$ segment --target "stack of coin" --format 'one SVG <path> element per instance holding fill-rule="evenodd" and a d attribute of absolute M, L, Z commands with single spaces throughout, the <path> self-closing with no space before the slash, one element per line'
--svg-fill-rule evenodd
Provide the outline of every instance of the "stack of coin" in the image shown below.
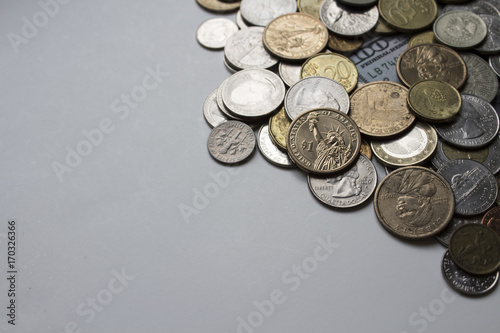
<path fill-rule="evenodd" d="M 397 237 L 412 241 L 434 237 L 448 249 L 442 260 L 443 276 L 455 290 L 467 295 L 480 295 L 492 290 L 498 280 L 500 264 L 500 239 L 495 230 L 500 230 L 500 214 L 498 194 L 500 159 L 499 117 L 494 106 L 499 104 L 498 81 L 500 74 L 500 12 L 487 1 L 476 0 L 466 4 L 447 4 L 439 13 L 435 0 L 410 1 L 399 0 L 366 0 L 281 0 L 272 2 L 260 0 L 243 0 L 235 21 L 241 30 L 214 38 L 225 44 L 223 61 L 232 75 L 208 96 L 203 107 L 205 118 L 213 129 L 208 141 L 209 152 L 220 163 L 238 163 L 252 156 L 255 142 L 266 161 L 281 167 L 296 167 L 307 175 L 309 189 L 320 202 L 329 207 L 349 208 L 361 205 L 372 196 L 377 217 L 384 229 Z M 196 0 L 205 9 L 222 13 L 239 8 L 239 2 L 226 0 Z M 378 184 L 376 168 L 371 161 L 372 151 L 377 161 L 386 166 L 387 176 Z M 410 41 L 396 32 L 414 33 Z M 215 49 L 222 46 L 211 47 L 197 37 L 204 47 Z"/>

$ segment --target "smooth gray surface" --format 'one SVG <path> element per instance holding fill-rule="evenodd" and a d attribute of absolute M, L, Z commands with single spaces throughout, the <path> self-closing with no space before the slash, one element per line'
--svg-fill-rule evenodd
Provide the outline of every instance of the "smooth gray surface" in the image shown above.
<path fill-rule="evenodd" d="M 201 111 L 206 96 L 231 74 L 224 68 L 222 52 L 208 51 L 196 43 L 195 31 L 204 20 L 219 16 L 202 10 L 193 0 L 107 1 L 69 1 L 15 54 L 7 36 L 10 32 L 20 35 L 24 16 L 30 20 L 41 9 L 37 1 L 2 1 L 0 56 L 2 110 L 0 118 L 1 189 L 0 194 L 0 280 L 0 330 L 7 332 L 260 332 L 474 332 L 499 332 L 500 291 L 479 299 L 470 299 L 452 292 L 441 275 L 441 259 L 446 249 L 433 240 L 419 245 L 401 241 L 388 234 L 376 220 L 371 201 L 358 210 L 334 211 L 320 204 L 309 191 L 305 175 L 298 170 L 280 169 L 266 162 L 259 152 L 216 187 L 211 175 L 228 170 L 210 157 L 205 144 L 210 131 Z M 18 219 L 17 326 L 7 325 L 5 280 L 7 219 Z M 65 163 L 67 145 L 73 149 L 86 138 L 81 131 L 95 129 L 107 117 L 115 129 L 60 181 L 53 169 L 53 162 Z M 148 68 L 159 65 L 169 76 L 127 115 L 112 110 L 113 102 L 142 84 Z M 190 206 L 204 188 L 212 193 L 212 198 L 198 202 L 198 213 L 184 219 L 180 208 Z M 319 248 L 318 237 L 336 244 L 331 254 Z M 304 262 L 311 270 L 300 278 L 292 270 Z M 120 284 L 113 275 L 123 271 L 134 278 Z M 91 310 L 87 302 L 100 298 L 106 305 Z M 237 328 L 250 316 L 256 327 Z M 255 303 L 267 306 L 259 317 Z M 270 297 L 277 298 L 281 305 L 269 306 Z M 322 260 L 315 268 L 314 254 Z"/>

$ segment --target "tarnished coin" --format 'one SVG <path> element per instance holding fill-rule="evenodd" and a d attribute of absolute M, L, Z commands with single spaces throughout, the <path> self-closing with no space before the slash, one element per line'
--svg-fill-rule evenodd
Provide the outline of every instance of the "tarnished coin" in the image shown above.
<path fill-rule="evenodd" d="M 393 168 L 415 165 L 422 165 L 431 157 L 437 145 L 437 135 L 434 129 L 426 123 L 417 121 L 411 130 L 395 139 L 384 141 L 371 141 L 371 147 L 374 154 L 379 161 L 383 164 Z"/>
<path fill-rule="evenodd" d="M 450 48 L 439 44 L 422 44 L 409 48 L 403 52 L 398 59 L 397 64 L 397 73 L 402 82 L 406 85 L 410 86 L 419 81 L 432 79 L 444 81 L 449 83 L 453 86 L 458 89 L 466 82 L 467 72 L 466 64 L 458 54 Z"/>
<path fill-rule="evenodd" d="M 410 48 L 417 45 L 426 44 L 436 43 L 436 41 L 435 36 L 433 31 L 425 31 L 427 32 L 423 32 L 416 35 L 411 38 L 408 44 L 408 48 Z"/>
<path fill-rule="evenodd" d="M 367 200 L 373 193 L 377 185 L 377 172 L 372 162 L 365 155 L 360 155 L 356 163 L 351 167 L 345 171 L 337 175 L 330 177 L 319 177 L 308 174 L 308 184 L 311 191 L 316 198 L 327 205 L 337 208 L 348 208 L 358 206 Z"/>
<path fill-rule="evenodd" d="M 335 52 L 348 53 L 352 52 L 359 48 L 363 45 L 363 39 L 356 37 L 352 38 L 341 36 L 336 35 L 330 32 L 327 45 L 328 49 Z"/>
<path fill-rule="evenodd" d="M 282 15 L 297 12 L 297 4 L 296 0 L 275 0 L 271 1 L 267 0 L 242 0 L 240 10 L 244 19 L 252 25 L 265 27 L 274 19 Z"/>
<path fill-rule="evenodd" d="M 325 0 L 321 6 L 320 11 L 320 19 L 331 32 L 345 36 L 359 36 L 369 31 L 375 27 L 378 21 L 379 13 L 376 6 L 357 8 L 355 8 L 340 4 L 333 0 Z"/>
<path fill-rule="evenodd" d="M 320 7 L 323 1 L 324 0 L 297 0 L 298 10 L 302 13 L 310 15 L 318 19 L 319 19 L 319 15 Z"/>
<path fill-rule="evenodd" d="M 498 192 L 498 186 L 494 175 L 483 165 L 475 161 L 463 159 L 457 159 L 449 162 L 441 167 L 438 171 L 450 184 L 454 194 L 455 200 L 455 212 L 460 215 L 465 216 L 471 216 L 480 214 L 485 212 L 492 206 L 496 199 Z"/>
<path fill-rule="evenodd" d="M 467 224 L 458 228 L 452 235 L 449 244 L 449 251 L 452 259 L 459 268 L 471 274 L 480 275 L 485 275 L 494 273 L 500 269 L 500 238 L 492 229 L 480 224 Z"/>
<path fill-rule="evenodd" d="M 487 28 L 485 23 L 479 16 L 468 11 L 450 11 L 439 16 L 434 23 L 433 28 L 435 36 L 441 43 L 456 49 L 469 49 L 474 47 L 481 43 L 485 39 L 487 32 Z"/>
<path fill-rule="evenodd" d="M 489 210 L 486 213 L 483 217 L 481 223 L 492 229 L 500 236 L 500 207 L 494 207 Z"/>
<path fill-rule="evenodd" d="M 230 65 L 236 69 L 266 69 L 278 64 L 278 59 L 273 56 L 265 49 L 262 38 L 264 28 L 260 27 L 251 27 L 249 28 L 240 30 L 232 35 L 228 40 L 224 49 L 224 54 Z"/>
<path fill-rule="evenodd" d="M 227 119 L 221 111 L 218 106 L 216 97 L 217 93 L 217 89 L 216 89 L 210 93 L 210 94 L 206 99 L 203 106 L 203 113 L 205 118 L 207 122 L 212 128 L 217 126 L 227 121 Z"/>
<path fill-rule="evenodd" d="M 272 140 L 276 145 L 276 146 L 284 151 L 287 151 L 286 143 L 286 139 L 289 126 L 291 122 L 288 118 L 285 113 L 284 107 L 277 113 L 269 118 L 269 133 Z"/>
<path fill-rule="evenodd" d="M 354 121 L 358 124 L 361 133 L 373 137 L 380 138 L 393 136 L 402 133 L 411 126 L 416 117 L 409 111 L 406 104 L 408 89 L 396 83 L 384 81 L 376 81 L 378 82 L 367 83 L 356 90 L 351 96 L 351 106 L 350 115 Z"/>
<path fill-rule="evenodd" d="M 278 68 L 280 77 L 286 85 L 290 87 L 291 86 L 300 80 L 300 76 L 301 68 L 302 64 L 294 64 L 282 62 L 280 62 Z"/>
<path fill-rule="evenodd" d="M 351 92 L 356 87 L 358 79 L 358 72 L 356 67 L 350 59 L 342 55 L 335 53 L 321 53 L 307 59 L 302 65 L 301 74 L 301 78 L 304 78 L 312 76 L 324 76 L 340 83 L 345 88 L 347 92 Z"/>
<path fill-rule="evenodd" d="M 360 153 L 364 155 L 368 158 L 371 159 L 372 157 L 372 151 L 370 145 L 367 141 L 363 140 L 362 139 L 362 144 L 360 149 Z"/>
<path fill-rule="evenodd" d="M 500 55 L 496 55 L 494 56 L 490 56 L 489 59 L 489 63 L 491 67 L 497 75 L 498 76 L 500 77 Z"/>
<path fill-rule="evenodd" d="M 286 152 L 284 152 L 277 147 L 272 140 L 270 136 L 268 124 L 264 124 L 260 129 L 258 135 L 258 147 L 260 151 L 266 160 L 275 165 L 282 167 L 295 167 L 295 164 L 291 160 Z"/>
<path fill-rule="evenodd" d="M 498 83 L 498 79 L 494 72 L 485 60 L 478 56 L 472 53 L 460 53 L 460 55 L 465 62 L 467 67 L 467 80 L 461 91 L 461 93 L 480 97 L 491 103 L 497 94 L 499 85 Z"/>
<path fill-rule="evenodd" d="M 213 12 L 220 13 L 225 13 L 235 11 L 240 7 L 240 2 L 234 2 L 230 3 L 217 0 L 196 0 L 197 3 L 203 8 Z"/>
<path fill-rule="evenodd" d="M 461 4 L 454 4 L 446 5 L 443 9 L 443 13 L 450 12 L 448 11 L 462 10 L 471 12 L 477 15 L 484 14 L 495 16 L 500 15 L 500 11 L 493 5 L 485 1 L 477 0 L 472 1 L 467 1 L 467 3 Z"/>
<path fill-rule="evenodd" d="M 329 78 L 318 76 L 313 76 L 302 79 L 289 88 L 285 96 L 284 104 L 286 113 L 291 120 L 293 120 L 305 111 L 312 109 L 325 107 L 341 111 L 346 114 L 349 112 L 350 102 L 349 95 L 343 86 L 339 83 Z"/>
<path fill-rule="evenodd" d="M 499 118 L 494 108 L 488 102 L 481 98 L 475 96 L 462 94 L 462 107 L 458 115 L 452 122 L 440 124 L 435 124 L 434 126 L 440 137 L 448 143 L 455 146 L 468 149 L 484 147 L 491 143 L 497 135 L 499 127 Z"/>
<path fill-rule="evenodd" d="M 248 69 L 233 74 L 227 81 L 222 88 L 222 99 L 229 112 L 241 118 L 260 118 L 271 114 L 279 108 L 283 101 L 285 93 L 285 87 L 281 79 L 271 71 L 259 69 Z"/>
<path fill-rule="evenodd" d="M 213 158 L 220 162 L 228 164 L 233 164 L 241 162 L 248 158 L 251 155 L 255 148 L 255 136 L 253 131 L 249 126 L 242 122 L 230 120 L 212 129 L 208 139 L 208 144 L 207 144 L 209 152 Z"/>
<path fill-rule="evenodd" d="M 428 122 L 437 123 L 447 122 L 451 120 L 457 115 L 461 108 L 462 104 L 462 99 L 459 91 L 447 82 L 436 80 L 425 80 L 416 83 L 409 88 L 408 95 L 408 104 L 411 110 L 420 118 Z"/>
<path fill-rule="evenodd" d="M 475 51 L 482 54 L 493 55 L 500 53 L 500 16 L 482 15 L 478 15 L 485 23 L 487 27 L 487 35 L 484 41 L 480 44 L 474 48 Z"/>
<path fill-rule="evenodd" d="M 455 215 L 452 219 L 448 225 L 442 232 L 435 236 L 435 237 L 443 246 L 448 247 L 451 236 L 456 229 L 464 224 L 477 223 L 477 224 L 481 223 L 481 217 L 464 217 Z"/>
<path fill-rule="evenodd" d="M 313 55 L 323 50 L 328 42 L 328 31 L 321 21 L 309 15 L 301 13 L 295 13 L 280 16 L 268 24 L 265 29 L 263 35 L 264 44 L 268 51 L 279 58 L 293 61 L 304 60 Z"/>
<path fill-rule="evenodd" d="M 305 112 L 295 119 L 290 125 L 287 136 L 287 149 L 291 158 L 299 167 L 307 172 L 320 175 L 329 175 L 340 172 L 348 168 L 356 161 L 359 154 L 361 143 L 361 135 L 355 122 L 348 116 L 340 111 L 324 108 L 314 109 Z"/>
<path fill-rule="evenodd" d="M 380 0 L 378 6 L 380 14 L 387 23 L 393 28 L 402 32 L 412 32 L 425 29 L 431 26 L 437 15 L 437 3 L 433 0 L 422 0 L 418 1 L 406 0 Z"/>
<path fill-rule="evenodd" d="M 197 30 L 196 35 L 197 40 L 202 46 L 213 49 L 219 49 L 224 48 L 226 42 L 234 33 L 238 31 L 238 26 L 232 21 L 228 19 L 224 18 L 213 18 L 203 22 Z"/>
<path fill-rule="evenodd" d="M 394 170 L 380 182 L 375 192 L 374 203 L 375 212 L 380 222 L 385 229 L 394 235 L 402 238 L 415 240 L 434 236 L 442 231 L 453 217 L 454 207 L 453 193 L 450 186 L 444 178 L 432 170 L 417 166 L 412 166 Z"/>
<path fill-rule="evenodd" d="M 478 276 L 470 274 L 464 271 L 457 266 L 452 259 L 449 251 L 446 251 L 442 263 L 442 271 L 445 278 L 449 285 L 456 291 L 465 295 L 472 296 L 484 295 L 492 290 L 495 286 L 499 278 L 499 272 L 494 272 L 488 275 L 482 276 Z"/>

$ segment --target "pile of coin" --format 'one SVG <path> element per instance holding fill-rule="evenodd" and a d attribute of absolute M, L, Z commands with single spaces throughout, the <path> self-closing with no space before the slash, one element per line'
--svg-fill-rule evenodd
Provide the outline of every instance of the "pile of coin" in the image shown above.
<path fill-rule="evenodd" d="M 316 198 L 329 207 L 345 208 L 358 206 L 373 196 L 375 213 L 382 226 L 396 237 L 412 241 L 434 237 L 448 249 L 442 260 L 443 276 L 455 290 L 467 295 L 481 295 L 492 290 L 499 278 L 500 260 L 500 212 L 498 194 L 500 159 L 499 117 L 492 103 L 497 96 L 500 71 L 500 15 L 497 0 L 451 1 L 439 5 L 433 0 L 410 1 L 406 0 L 196 0 L 204 9 L 219 13 L 237 11 L 236 23 L 226 18 L 214 18 L 201 23 L 196 38 L 205 48 L 224 49 L 223 61 L 232 74 L 206 98 L 203 108 L 205 119 L 213 129 L 208 140 L 208 151 L 220 163 L 239 163 L 249 158 L 257 145 L 266 160 L 280 167 L 297 167 L 307 174 L 309 189 Z M 371 160 L 372 152 L 378 162 L 386 167 L 387 174 L 379 183 L 376 169 Z M 382 62 L 372 73 L 366 69 L 378 63 Z"/>

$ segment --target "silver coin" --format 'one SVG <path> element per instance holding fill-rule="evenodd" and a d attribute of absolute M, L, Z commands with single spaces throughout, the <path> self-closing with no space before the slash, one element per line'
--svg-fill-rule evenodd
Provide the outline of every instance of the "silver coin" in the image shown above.
<path fill-rule="evenodd" d="M 233 164 L 241 162 L 248 158 L 251 155 L 255 148 L 255 136 L 253 131 L 246 123 L 230 120 L 212 129 L 212 130 L 209 136 L 207 145 L 209 152 L 213 158 L 220 162 L 228 164 Z"/>
<path fill-rule="evenodd" d="M 438 41 L 455 49 L 469 49 L 474 47 L 481 43 L 486 38 L 487 32 L 487 28 L 485 22 L 477 15 L 468 11 L 457 10 L 444 13 L 435 20 L 433 27 L 434 34 Z"/>
<path fill-rule="evenodd" d="M 264 29 L 263 27 L 252 27 L 240 30 L 232 35 L 226 43 L 224 50 L 224 54 L 229 64 L 232 67 L 236 69 L 264 69 L 272 67 L 278 63 L 278 59 L 274 57 L 265 49 L 262 38 Z"/>
<path fill-rule="evenodd" d="M 497 75 L 498 76 L 500 77 L 500 55 L 489 56 L 489 63 L 491 67 Z"/>
<path fill-rule="evenodd" d="M 249 27 L 245 22 L 242 17 L 241 12 L 239 9 L 236 15 L 236 23 L 240 29 L 244 29 Z"/>
<path fill-rule="evenodd" d="M 290 159 L 287 153 L 279 149 L 272 140 L 270 136 L 269 131 L 268 124 L 264 124 L 260 129 L 258 135 L 258 147 L 260 151 L 266 160 L 275 165 L 283 167 L 296 167 L 295 163 Z"/>
<path fill-rule="evenodd" d="M 460 53 L 460 55 L 466 64 L 467 68 L 467 77 L 465 85 L 461 88 L 461 93 L 481 97 L 490 103 L 495 97 L 497 93 L 499 85 L 497 76 L 485 60 L 475 54 L 466 52 L 468 53 Z"/>
<path fill-rule="evenodd" d="M 376 26 L 379 16 L 379 12 L 377 6 L 374 6 L 366 8 L 355 8 L 339 4 L 334 0 L 325 0 L 320 8 L 320 18 L 327 28 L 334 33 L 345 36 L 359 36 L 369 31 Z"/>
<path fill-rule="evenodd" d="M 240 7 L 241 14 L 244 19 L 252 25 L 260 26 L 264 27 L 273 20 L 278 17 L 285 14 L 294 13 L 297 11 L 297 1 L 295 0 L 242 0 Z"/>
<path fill-rule="evenodd" d="M 207 122 L 212 128 L 217 126 L 227 121 L 227 119 L 221 111 L 217 103 L 217 89 L 213 90 L 206 99 L 203 106 L 203 113 L 205 118 Z"/>
<path fill-rule="evenodd" d="M 280 76 L 284 82 L 284 83 L 290 87 L 294 84 L 300 80 L 301 64 L 292 64 L 288 63 L 280 62 L 278 67 Z"/>
<path fill-rule="evenodd" d="M 219 49 L 224 48 L 226 42 L 234 33 L 238 31 L 238 26 L 232 21 L 228 19 L 224 18 L 214 18 L 204 21 L 198 28 L 196 33 L 196 37 L 198 42 L 205 47 L 213 49 Z"/>
<path fill-rule="evenodd" d="M 493 106 L 483 99 L 475 96 L 462 94 L 462 107 L 457 117 L 452 122 L 440 124 L 435 124 L 434 126 L 439 136 L 451 145 L 468 149 L 484 147 L 494 140 L 498 132 L 499 126 L 499 118 Z"/>
<path fill-rule="evenodd" d="M 493 5 L 485 1 L 477 0 L 475 1 L 471 1 L 464 4 L 454 4 L 446 5 L 443 9 L 443 13 L 458 10 L 462 10 L 471 12 L 477 15 L 483 14 L 500 16 L 500 11 Z"/>
<path fill-rule="evenodd" d="M 285 110 L 288 117 L 292 120 L 305 111 L 315 108 L 328 107 L 342 112 L 347 114 L 350 107 L 350 98 L 345 88 L 339 83 L 329 78 L 317 76 L 312 76 L 300 80 L 296 83 L 287 91 L 284 102 Z"/>
<path fill-rule="evenodd" d="M 235 116 L 230 113 L 227 109 L 223 101 L 222 96 L 222 89 L 229 79 L 230 78 L 226 78 L 221 84 L 217 90 L 216 95 L 216 101 L 218 106 L 221 111 L 226 117 L 226 118 L 234 120 L 244 121 L 244 119 Z"/>
<path fill-rule="evenodd" d="M 371 197 L 377 185 L 377 172 L 372 162 L 361 153 L 355 165 L 343 173 L 330 177 L 319 177 L 308 174 L 308 184 L 311 191 L 316 198 L 328 206 L 339 208 L 348 208 L 358 206 Z"/>
<path fill-rule="evenodd" d="M 446 251 L 442 261 L 442 271 L 446 281 L 456 291 L 465 295 L 472 296 L 476 296 L 483 295 L 491 291 L 495 286 L 499 277 L 499 272 L 497 272 L 487 275 L 482 276 L 472 275 L 459 268 L 452 260 L 449 251 Z"/>
<path fill-rule="evenodd" d="M 478 16 L 484 21 L 487 26 L 488 31 L 485 40 L 480 44 L 473 49 L 478 53 L 490 55 L 491 54 L 496 54 L 500 53 L 500 16 L 482 15 Z"/>
<path fill-rule="evenodd" d="M 483 165 L 494 174 L 500 172 L 500 137 L 497 135 L 496 137 L 490 145 L 479 150 L 461 150 L 462 155 L 466 158 L 475 160 Z M 448 145 L 440 140 L 438 140 L 438 144 L 436 148 L 435 152 L 431 160 L 432 165 L 437 169 L 438 169 L 451 160 L 446 154 L 445 149 L 450 150 L 460 150 L 460 149 Z M 475 152 L 479 158 L 474 158 L 469 154 L 474 154 Z"/>
<path fill-rule="evenodd" d="M 259 69 L 248 69 L 233 74 L 227 81 L 222 88 L 222 100 L 228 111 L 235 116 L 247 119 L 253 119 L 267 116 L 276 111 L 282 104 L 285 94 L 285 87 L 283 82 L 277 75 L 270 71 Z"/>
<path fill-rule="evenodd" d="M 474 216 L 486 212 L 493 204 L 497 198 L 498 190 L 498 186 L 494 175 L 484 166 L 476 161 L 464 159 L 457 159 L 449 162 L 441 167 L 438 171 L 447 181 L 450 185 L 453 191 L 455 198 L 455 213 L 464 216 Z"/>
<path fill-rule="evenodd" d="M 466 217 L 454 216 L 445 229 L 439 234 L 435 237 L 443 246 L 448 247 L 451 236 L 456 229 L 461 226 L 465 224 L 475 223 L 480 225 L 482 217 Z"/>

